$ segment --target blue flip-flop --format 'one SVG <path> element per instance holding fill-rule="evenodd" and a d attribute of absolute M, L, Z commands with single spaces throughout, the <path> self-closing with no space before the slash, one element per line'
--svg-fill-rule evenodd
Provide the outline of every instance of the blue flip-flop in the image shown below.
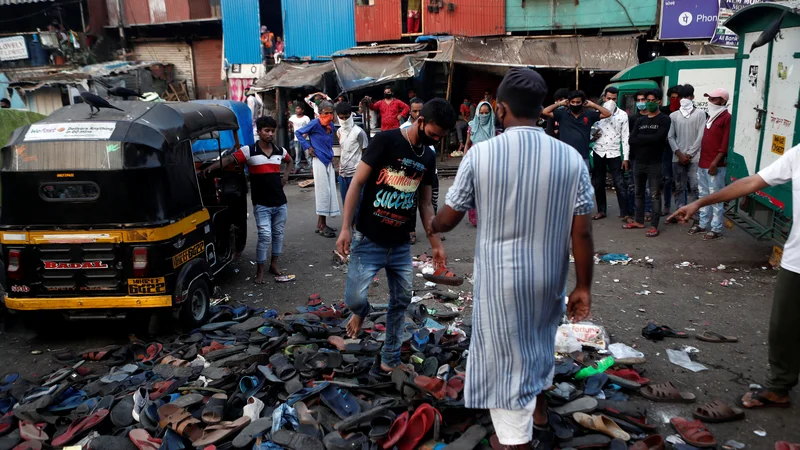
<path fill-rule="evenodd" d="M 321 392 L 323 390 L 330 386 L 328 382 L 324 382 L 311 388 L 307 387 L 300 390 L 290 395 L 286 401 L 287 405 L 291 406 L 296 403 Z"/>
<path fill-rule="evenodd" d="M 586 379 L 584 383 L 584 395 L 594 396 L 600 393 L 605 385 L 608 381 L 608 375 L 604 373 L 600 373 L 591 376 Z"/>
<path fill-rule="evenodd" d="M 255 376 L 243 376 L 240 380 L 239 384 L 239 388 L 243 395 L 247 398 L 251 397 L 260 391 L 263 387 L 265 383 L 265 380 Z"/>
<path fill-rule="evenodd" d="M 86 392 L 70 387 L 60 396 L 56 399 L 56 403 L 48 408 L 48 411 L 54 412 L 63 411 L 69 411 L 75 409 L 87 400 Z"/>
<path fill-rule="evenodd" d="M 361 412 L 361 408 L 356 398 L 345 389 L 331 385 L 320 391 L 320 398 L 329 408 L 341 418 L 344 419 Z"/>

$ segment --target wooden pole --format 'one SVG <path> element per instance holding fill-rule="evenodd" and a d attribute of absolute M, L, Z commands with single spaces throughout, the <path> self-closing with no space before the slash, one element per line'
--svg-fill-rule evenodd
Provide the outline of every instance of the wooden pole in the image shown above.
<path fill-rule="evenodd" d="M 451 98 L 452 83 L 454 71 L 454 60 L 455 48 L 456 42 L 454 37 L 452 44 L 451 58 L 449 64 L 448 80 L 447 84 L 446 95 L 446 100 L 449 102 Z M 449 138 L 441 140 L 439 152 L 440 154 L 440 159 L 443 163 L 445 159 L 445 150 L 448 144 Z"/>
<path fill-rule="evenodd" d="M 575 90 L 579 90 L 579 67 L 580 66 L 576 65 L 575 72 Z"/>

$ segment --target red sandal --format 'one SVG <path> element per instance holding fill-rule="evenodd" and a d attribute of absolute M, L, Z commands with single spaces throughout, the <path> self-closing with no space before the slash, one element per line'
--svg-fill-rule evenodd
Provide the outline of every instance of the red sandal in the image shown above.
<path fill-rule="evenodd" d="M 463 284 L 464 279 L 455 275 L 455 274 L 444 267 L 438 269 L 432 274 L 424 274 L 423 277 L 425 280 L 433 282 L 437 284 L 441 284 L 453 286 L 459 286 Z"/>
<path fill-rule="evenodd" d="M 700 448 L 716 448 L 717 442 L 715 438 L 702 422 L 698 420 L 689 421 L 682 418 L 673 418 L 669 421 L 673 427 L 678 433 L 684 441 L 690 445 Z"/>

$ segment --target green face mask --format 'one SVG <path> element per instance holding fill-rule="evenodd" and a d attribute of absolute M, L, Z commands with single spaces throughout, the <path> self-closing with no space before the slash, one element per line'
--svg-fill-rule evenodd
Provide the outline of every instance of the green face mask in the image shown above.
<path fill-rule="evenodd" d="M 654 112 L 658 110 L 659 108 L 659 106 L 657 102 L 647 102 L 646 105 L 648 111 L 650 112 Z"/>

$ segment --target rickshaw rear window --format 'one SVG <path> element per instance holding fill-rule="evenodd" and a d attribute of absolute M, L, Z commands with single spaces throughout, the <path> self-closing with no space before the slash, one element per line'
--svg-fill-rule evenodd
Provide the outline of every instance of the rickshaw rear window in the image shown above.
<path fill-rule="evenodd" d="M 52 183 L 45 183 L 40 186 L 40 196 L 46 201 L 88 201 L 97 199 L 100 193 L 99 186 L 93 182 L 56 182 Z"/>
<path fill-rule="evenodd" d="M 113 141 L 82 141 L 25 142 L 10 147 L 3 152 L 2 170 L 6 171 L 19 172 L 66 170 L 119 170 L 125 168 L 157 167 L 162 165 L 160 161 L 160 152 L 151 148 L 144 146 Z"/>

